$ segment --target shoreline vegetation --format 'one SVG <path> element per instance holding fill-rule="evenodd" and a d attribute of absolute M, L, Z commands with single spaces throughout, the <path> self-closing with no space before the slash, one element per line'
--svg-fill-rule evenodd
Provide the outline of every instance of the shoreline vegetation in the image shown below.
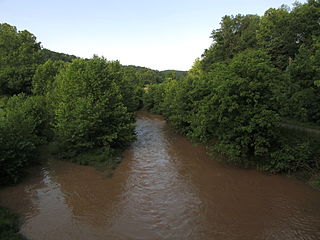
<path fill-rule="evenodd" d="M 174 129 L 194 141 L 209 143 L 210 152 L 220 155 L 223 161 L 239 166 L 250 167 L 273 174 L 293 175 L 310 182 L 313 187 L 320 189 L 319 173 L 320 169 L 320 138 L 318 132 L 320 121 L 320 30 L 318 20 L 320 16 L 320 1 L 309 0 L 305 3 L 295 3 L 292 9 L 284 5 L 277 9 L 272 8 L 266 11 L 263 16 L 249 15 L 223 16 L 219 28 L 212 31 L 212 44 L 194 64 L 185 77 L 179 80 L 167 79 L 159 84 L 149 84 L 143 97 L 145 108 L 153 113 L 164 115 Z"/>
<path fill-rule="evenodd" d="M 25 168 L 33 164 L 41 152 L 41 147 L 54 142 L 56 150 L 62 158 L 81 164 L 113 168 L 119 163 L 119 154 L 135 139 L 134 126 L 134 112 L 143 108 L 153 113 L 162 114 L 176 131 L 196 142 L 212 143 L 208 149 L 214 154 L 218 154 L 225 162 L 239 166 L 250 167 L 273 174 L 291 175 L 303 179 L 316 189 L 320 189 L 320 138 L 318 132 L 320 128 L 320 2 L 315 0 L 309 0 L 305 3 L 295 3 L 292 8 L 284 5 L 277 9 L 269 8 L 263 16 L 250 15 L 223 16 L 219 28 L 211 32 L 212 44 L 194 64 L 188 72 L 170 70 L 162 72 L 142 67 L 121 65 L 118 61 L 109 61 L 102 57 L 94 56 L 90 59 L 82 59 L 75 56 L 51 51 L 42 47 L 34 35 L 26 30 L 18 31 L 16 27 L 4 23 L 0 24 L 0 107 L 0 186 L 17 183 L 23 175 Z M 1 210 L 4 221 L 17 221 L 5 210 Z M 7 239 L 19 239 L 9 233 Z M 15 225 L 7 231 L 16 231 Z"/>
<path fill-rule="evenodd" d="M 3 240 L 26 240 L 20 233 L 19 235 L 20 220 L 17 214 L 14 213 L 8 209 L 3 207 L 0 207 L 0 239 Z"/>

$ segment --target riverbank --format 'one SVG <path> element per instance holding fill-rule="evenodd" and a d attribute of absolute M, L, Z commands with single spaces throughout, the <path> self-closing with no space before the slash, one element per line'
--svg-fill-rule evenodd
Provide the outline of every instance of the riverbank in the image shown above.
<path fill-rule="evenodd" d="M 40 166 L 34 167 L 24 181 L 16 185 L 0 189 L 0 205 L 8 207 L 22 216 L 24 220 L 20 232 L 31 240 L 48 240 L 65 239 L 90 240 L 113 239 L 117 240 L 144 239 L 161 240 L 168 239 L 187 240 L 210 239 L 222 240 L 273 239 L 319 239 L 320 211 L 319 207 L 320 193 L 306 186 L 303 182 L 277 175 L 267 175 L 255 170 L 238 168 L 219 163 L 208 156 L 205 146 L 201 144 L 195 145 L 186 138 L 172 131 L 162 116 L 139 112 L 137 116 L 136 129 L 137 139 L 124 153 L 122 162 L 115 170 L 112 178 L 108 178 L 104 173 L 93 168 L 55 159 L 49 159 Z"/>
<path fill-rule="evenodd" d="M 256 156 L 248 156 L 245 158 L 237 158 L 236 161 L 230 159 L 226 153 L 228 150 L 217 149 L 216 145 L 219 145 L 219 141 L 213 139 L 201 141 L 196 138 L 189 138 L 190 141 L 194 141 L 196 143 L 205 144 L 208 151 L 208 155 L 215 159 L 228 165 L 235 166 L 239 168 L 252 169 L 256 169 L 265 173 L 274 175 L 283 175 L 289 178 L 296 179 L 303 182 L 314 189 L 320 191 L 320 153 L 319 149 L 320 143 L 320 133 L 318 129 L 311 129 L 301 123 L 300 125 L 288 124 L 282 123 L 277 130 L 278 140 L 281 147 L 275 146 L 272 153 L 262 157 Z M 180 130 L 170 124 L 170 121 L 167 122 L 171 126 L 172 130 L 180 134 L 184 134 Z"/>
<path fill-rule="evenodd" d="M 92 151 L 77 155 L 76 157 L 66 159 L 61 155 L 59 153 L 59 149 L 57 144 L 53 142 L 42 146 L 37 150 L 39 151 L 37 159 L 32 161 L 32 164 L 24 171 L 23 176 L 18 182 L 13 185 L 7 186 L 1 186 L 1 188 L 15 188 L 15 185 L 19 185 L 22 184 L 29 179 L 39 175 L 39 170 L 41 173 L 41 169 L 46 168 L 50 162 L 63 161 L 67 161 L 82 165 L 88 166 L 92 167 L 100 172 L 107 178 L 111 178 L 113 175 L 116 168 L 121 162 L 122 156 L 124 149 L 119 149 L 115 150 L 111 153 L 109 152 L 107 153 L 101 149 L 97 149 Z M 28 240 L 23 235 L 18 232 L 21 226 L 21 217 L 22 213 L 18 214 L 7 208 L 0 206 L 0 240 Z"/>
<path fill-rule="evenodd" d="M 107 177 L 112 177 L 114 171 L 121 162 L 122 158 L 125 148 L 110 149 L 102 148 L 93 149 L 90 151 L 78 154 L 74 156 L 70 156 L 63 151 L 61 153 L 59 144 L 52 142 L 48 144 L 41 147 L 40 151 L 39 162 L 45 162 L 48 158 L 52 158 L 57 159 L 63 161 L 67 161 L 81 165 L 93 167 L 98 170 L 105 173 Z"/>

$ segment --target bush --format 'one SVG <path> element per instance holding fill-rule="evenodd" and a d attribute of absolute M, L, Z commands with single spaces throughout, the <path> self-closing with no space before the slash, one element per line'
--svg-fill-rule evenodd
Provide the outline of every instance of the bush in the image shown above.
<path fill-rule="evenodd" d="M 278 136 L 277 141 L 273 144 L 273 148 L 268 159 L 264 159 L 266 160 L 259 166 L 262 170 L 268 171 L 274 173 L 286 173 L 290 174 L 295 173 L 304 173 L 308 175 L 312 174 L 318 171 L 320 166 L 319 163 L 320 150 L 319 148 L 320 140 L 318 135 L 313 133 L 308 133 L 300 129 L 300 130 L 280 128 L 278 131 Z"/>
<path fill-rule="evenodd" d="M 127 108 L 124 105 L 121 93 L 118 84 L 122 82 L 121 67 L 118 62 L 109 62 L 103 59 L 97 58 L 89 60 L 79 59 L 75 60 L 59 73 L 56 79 L 56 85 L 53 96 L 55 97 L 54 106 L 54 117 L 55 119 L 54 128 L 57 139 L 69 154 L 69 156 L 75 156 L 80 153 L 97 148 L 111 147 L 112 148 L 122 147 L 132 140 L 134 136 L 134 121 L 133 114 L 128 112 Z"/>
<path fill-rule="evenodd" d="M 231 60 L 230 64 L 213 64 L 210 72 L 203 74 L 197 62 L 184 79 L 177 81 L 173 80 L 150 86 L 145 95 L 145 106 L 153 112 L 164 114 L 174 126 L 194 140 L 207 141 L 215 139 L 221 143 L 216 146 L 217 151 L 226 155 L 234 162 L 252 155 L 261 156 L 268 154 L 272 143 L 276 138 L 274 130 L 280 120 L 277 111 L 278 104 L 272 90 L 274 84 L 273 80 L 277 78 L 279 71 L 273 67 L 267 54 L 258 50 L 248 50 L 240 53 Z"/>
<path fill-rule="evenodd" d="M 307 141 L 306 143 L 300 143 L 295 146 L 291 146 L 287 144 L 283 145 L 278 151 L 271 153 L 271 159 L 270 164 L 267 168 L 270 172 L 277 173 L 282 173 L 284 172 L 289 174 L 294 172 L 306 170 L 310 170 L 312 159 L 312 153 L 310 145 Z"/>
<path fill-rule="evenodd" d="M 6 208 L 0 207 L 0 239 L 3 240 L 20 240 L 25 239 L 18 233 L 19 231 L 19 219 L 17 215 L 13 213 L 8 209 Z"/>
<path fill-rule="evenodd" d="M 53 88 L 53 84 L 56 76 L 59 72 L 66 64 L 66 63 L 62 61 L 58 61 L 48 60 L 43 64 L 38 66 L 38 67 L 32 79 L 32 93 L 36 95 L 44 95 L 49 92 Z"/>
<path fill-rule="evenodd" d="M 22 171 L 26 165 L 29 165 L 36 155 L 37 146 L 44 142 L 46 125 L 44 118 L 46 114 L 42 100 L 40 97 L 28 97 L 22 94 L 11 97 L 0 109 L 0 184 L 11 183 L 16 182 L 21 175 Z"/>

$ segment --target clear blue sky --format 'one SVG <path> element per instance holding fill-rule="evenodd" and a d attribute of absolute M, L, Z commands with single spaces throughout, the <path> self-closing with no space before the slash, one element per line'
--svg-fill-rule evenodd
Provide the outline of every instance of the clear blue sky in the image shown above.
<path fill-rule="evenodd" d="M 163 0 L 159 1 L 145 0 L 50 0 L 0 0 L 0 23 L 5 22 L 15 26 L 20 30 L 26 29 L 35 35 L 45 48 L 56 51 L 76 55 L 82 57 L 91 57 L 95 54 L 105 57 L 110 60 L 119 60 L 123 64 L 144 66 L 160 70 L 170 69 L 187 70 L 191 67 L 195 58 L 200 57 L 205 48 L 209 47 L 211 42 L 210 35 L 213 29 L 218 28 L 221 17 L 225 15 L 248 14 L 257 14 L 261 15 L 270 7 L 279 8 L 283 3 L 292 6 L 293 0 L 238 0 Z"/>

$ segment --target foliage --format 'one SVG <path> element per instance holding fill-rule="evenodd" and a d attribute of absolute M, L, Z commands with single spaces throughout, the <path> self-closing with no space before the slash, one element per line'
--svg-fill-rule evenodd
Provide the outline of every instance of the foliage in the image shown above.
<path fill-rule="evenodd" d="M 149 84 L 161 83 L 164 79 L 164 77 L 162 73 L 156 70 L 149 69 L 149 68 L 134 66 L 124 66 L 124 69 L 126 69 L 130 71 L 135 73 L 135 79 L 137 80 L 137 84 L 142 87 L 143 87 Z"/>
<path fill-rule="evenodd" d="M 26 97 L 23 93 L 12 97 L 8 99 L 5 105 L 0 108 L 0 177 L 0 185 L 10 182 L 16 182 L 20 176 L 25 166 L 30 164 L 31 161 L 35 158 L 37 151 L 37 146 L 42 143 L 45 138 L 46 126 L 46 111 L 43 102 L 43 98 L 37 96 L 35 97 Z"/>
<path fill-rule="evenodd" d="M 278 72 L 272 65 L 269 58 L 264 52 L 256 50 L 249 50 L 239 54 L 233 58 L 230 64 L 220 64 L 212 65 L 212 69 L 209 73 L 205 74 L 201 71 L 199 62 L 195 62 L 195 66 L 188 74 L 186 78 L 180 81 L 167 81 L 157 85 L 150 85 L 145 95 L 145 107 L 151 109 L 155 112 L 164 114 L 174 126 L 195 140 L 209 140 L 213 138 L 219 139 L 220 144 L 216 146 L 218 151 L 222 152 L 230 157 L 230 159 L 235 159 L 253 154 L 258 155 L 266 154 L 271 146 L 271 143 L 274 139 L 274 130 L 279 120 L 277 112 L 277 102 L 273 95 L 272 88 L 272 79 L 277 78 Z M 229 146 L 227 152 L 225 147 L 221 150 L 223 146 Z"/>
<path fill-rule="evenodd" d="M 165 70 L 160 72 L 163 77 L 163 79 L 167 79 L 178 80 L 182 78 L 186 75 L 186 72 L 184 71 L 169 70 Z"/>
<path fill-rule="evenodd" d="M 313 139 L 281 135 L 280 117 L 320 124 L 320 72 L 319 29 L 320 6 L 318 1 L 310 0 L 305 4 L 296 3 L 292 10 L 285 5 L 277 9 L 270 8 L 262 17 L 250 15 L 224 16 L 220 24 L 220 28 L 212 32 L 213 43 L 195 63 L 185 77 L 177 79 L 169 77 L 159 84 L 152 84 L 148 86 L 144 95 L 144 107 L 154 112 L 164 114 L 174 128 L 196 141 L 205 141 L 213 144 L 212 149 L 226 157 L 225 160 L 235 163 L 255 165 L 260 168 L 275 173 L 320 170 L 317 162 L 318 146 Z M 296 138 L 296 142 L 291 141 Z"/>
<path fill-rule="evenodd" d="M 39 58 L 40 50 L 40 43 L 36 42 L 36 37 L 27 31 L 19 31 L 14 27 L 4 23 L 5 24 L 0 24 L 0 94 L 8 94 L 10 95 L 22 92 L 30 93 L 32 77 L 40 60 Z"/>
<path fill-rule="evenodd" d="M 198 111 L 195 111 L 192 135 L 198 138 L 207 139 L 214 137 L 220 140 L 217 146 L 218 152 L 226 154 L 231 160 L 252 155 L 263 155 L 268 152 L 274 139 L 274 129 L 279 119 L 276 110 L 277 104 L 273 98 L 271 80 L 277 75 L 277 71 L 271 65 L 267 55 L 260 51 L 252 50 L 248 50 L 237 55 L 228 66 L 224 65 L 216 66 L 214 70 L 208 74 L 207 81 L 207 89 L 212 89 L 210 93 L 198 102 Z"/>
<path fill-rule="evenodd" d="M 143 86 L 140 82 L 142 81 L 138 78 L 136 70 L 133 68 L 123 67 L 121 71 L 122 73 L 123 71 L 123 75 L 121 78 L 121 82 L 118 82 L 119 88 L 121 92 L 123 98 L 123 102 L 124 104 L 127 108 L 129 112 L 132 112 L 137 110 L 142 107 L 141 106 L 142 104 Z"/>
<path fill-rule="evenodd" d="M 72 55 L 54 52 L 47 49 L 42 49 L 35 36 L 27 31 L 19 31 L 14 27 L 7 24 L 0 24 L 0 31 L 0 154 L 1 184 L 16 182 L 21 175 L 23 170 L 36 155 L 39 145 L 54 138 L 60 141 L 61 151 L 65 150 L 67 155 L 74 156 L 85 151 L 94 152 L 91 159 L 105 159 L 116 153 L 115 149 L 123 147 L 134 138 L 133 126 L 134 119 L 132 112 L 141 107 L 143 88 L 147 83 L 163 81 L 163 77 L 159 71 L 138 67 L 123 67 L 117 62 L 108 62 L 103 59 L 78 59 Z M 29 97 L 21 92 L 34 95 Z"/>
<path fill-rule="evenodd" d="M 275 65 L 276 66 L 281 69 L 285 69 L 289 62 L 289 58 L 293 58 L 296 51 L 298 47 L 297 43 L 295 42 L 296 38 L 295 34 L 292 30 L 292 24 L 290 12 L 287 8 L 281 7 L 283 8 L 276 9 L 270 8 L 272 9 L 267 10 L 261 20 L 257 34 L 258 42 L 261 48 L 265 49 L 272 57 L 272 60 Z"/>
<path fill-rule="evenodd" d="M 0 207 L 0 239 L 5 240 L 19 240 L 26 239 L 18 233 L 19 231 L 19 220 L 17 215 L 13 213 L 8 209 L 6 208 Z"/>
<path fill-rule="evenodd" d="M 158 113 L 158 114 L 162 113 L 161 104 L 163 98 L 164 90 L 164 84 L 150 84 L 145 90 L 144 99 L 143 97 L 144 107 L 150 110 L 154 113 Z"/>
<path fill-rule="evenodd" d="M 33 77 L 32 82 L 32 93 L 35 95 L 44 95 L 53 89 L 53 86 L 55 79 L 56 76 L 59 72 L 65 65 L 66 64 L 62 61 L 54 61 L 50 59 L 41 65 L 39 65 Z"/>
<path fill-rule="evenodd" d="M 320 78 L 320 41 L 319 36 L 318 38 L 314 38 L 313 43 L 309 46 L 302 44 L 295 58 L 289 66 L 288 65 L 287 72 L 289 77 L 290 83 L 290 89 L 287 94 L 289 107 L 291 110 L 287 115 L 293 118 L 305 121 L 313 122 L 319 124 L 320 122 L 320 90 L 315 84 Z"/>
<path fill-rule="evenodd" d="M 209 49 L 204 51 L 202 65 L 205 70 L 209 69 L 211 64 L 219 62 L 228 60 L 235 56 L 238 53 L 244 50 L 257 47 L 257 40 L 256 31 L 258 30 L 260 19 L 260 17 L 256 15 L 239 15 L 233 16 L 224 16 L 220 24 L 220 29 L 213 30 L 211 36 L 213 42 Z"/>
<path fill-rule="evenodd" d="M 312 153 L 310 147 L 308 143 L 301 143 L 293 147 L 286 144 L 282 146 L 281 150 L 276 151 L 271 154 L 271 160 L 270 164 L 268 168 L 269 171 L 277 173 L 278 172 L 287 172 L 289 173 L 308 168 L 310 164 L 309 163 Z"/>
<path fill-rule="evenodd" d="M 316 176 L 311 177 L 311 178 L 308 183 L 309 183 L 309 185 L 315 189 L 320 190 L 320 176 L 314 175 Z"/>
<path fill-rule="evenodd" d="M 287 129 L 283 128 L 278 130 L 278 137 L 275 146 L 277 147 L 270 153 L 270 158 L 260 164 L 260 168 L 263 170 L 266 170 L 273 173 L 287 173 L 291 174 L 297 172 L 302 172 L 307 173 L 312 175 L 319 170 L 319 160 L 320 152 L 319 148 L 320 140 L 318 135 L 314 133 L 307 133 L 300 129 Z"/>
<path fill-rule="evenodd" d="M 252 163 L 268 171 L 275 172 L 309 171 L 318 167 L 316 160 L 317 151 L 315 141 L 309 139 L 290 142 L 291 138 L 279 135 L 279 128 L 280 117 L 302 122 L 309 122 L 320 125 L 320 42 L 319 35 L 320 3 L 316 0 L 309 0 L 305 3 L 295 3 L 292 9 L 286 6 L 268 9 L 263 16 L 249 15 L 223 16 L 220 28 L 212 31 L 211 37 L 213 41 L 210 46 L 187 73 L 173 70 L 159 71 L 137 66 L 121 66 L 119 62 L 109 62 L 102 58 L 80 59 L 74 56 L 42 49 L 35 36 L 27 31 L 19 31 L 8 24 L 0 24 L 0 184 L 17 181 L 23 169 L 36 155 L 38 145 L 54 138 L 60 143 L 61 151 L 79 163 L 88 164 L 112 161 L 118 149 L 124 146 L 134 138 L 132 112 L 143 106 L 151 111 L 164 115 L 175 129 L 196 141 L 206 141 L 214 144 L 214 150 L 227 157 L 226 159 L 235 163 Z"/>
<path fill-rule="evenodd" d="M 55 52 L 45 48 L 44 47 L 41 51 L 40 55 L 41 61 L 43 63 L 49 60 L 58 61 L 70 62 L 78 57 L 76 57 L 76 56 L 63 53 L 61 53 Z"/>
<path fill-rule="evenodd" d="M 58 100 L 55 104 L 54 108 L 55 120 L 54 126 L 56 135 L 58 139 L 67 149 L 75 154 L 99 147 L 120 147 L 130 142 L 133 138 L 133 116 L 129 113 L 123 103 L 121 92 L 117 83 L 122 82 L 121 67 L 118 62 L 108 62 L 103 59 L 95 58 L 90 60 L 85 60 L 79 59 L 75 60 L 59 73 L 56 80 L 56 86 L 55 93 Z"/>

